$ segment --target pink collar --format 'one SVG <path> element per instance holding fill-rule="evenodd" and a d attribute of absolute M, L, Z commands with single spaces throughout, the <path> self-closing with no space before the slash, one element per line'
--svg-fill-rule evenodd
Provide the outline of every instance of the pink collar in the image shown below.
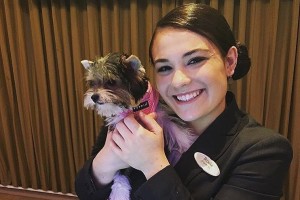
<path fill-rule="evenodd" d="M 130 114 L 133 113 L 136 115 L 141 111 L 146 114 L 149 114 L 156 111 L 156 108 L 158 104 L 159 100 L 159 93 L 154 89 L 150 83 L 149 81 L 148 83 L 148 88 L 139 105 L 130 109 L 128 109 L 124 111 L 117 116 L 112 119 L 107 119 L 107 125 L 114 125 L 123 119 Z"/>
<path fill-rule="evenodd" d="M 136 107 L 133 107 L 132 109 L 134 113 L 139 113 L 137 112 L 141 111 L 146 114 L 151 114 L 149 113 L 155 112 L 157 105 L 159 101 L 159 93 L 154 89 L 150 83 L 149 81 L 148 83 L 148 88 L 145 94 L 142 99 L 140 104 Z"/>

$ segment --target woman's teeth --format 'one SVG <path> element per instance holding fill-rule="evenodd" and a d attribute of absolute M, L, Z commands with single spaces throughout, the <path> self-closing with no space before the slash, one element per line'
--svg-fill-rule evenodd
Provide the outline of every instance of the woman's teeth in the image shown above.
<path fill-rule="evenodd" d="M 185 102 L 190 100 L 198 96 L 199 96 L 202 91 L 203 90 L 199 90 L 188 94 L 175 96 L 176 99 L 180 101 L 185 101 Z"/>

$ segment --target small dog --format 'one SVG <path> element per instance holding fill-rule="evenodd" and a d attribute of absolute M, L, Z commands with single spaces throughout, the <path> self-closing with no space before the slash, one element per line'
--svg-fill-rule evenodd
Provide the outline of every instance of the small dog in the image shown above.
<path fill-rule="evenodd" d="M 110 53 L 103 57 L 97 58 L 93 61 L 86 60 L 80 61 L 87 71 L 86 79 L 89 89 L 86 91 L 84 99 L 84 107 L 96 110 L 100 116 L 104 117 L 107 125 L 111 131 L 119 121 L 123 119 L 131 113 L 142 112 L 148 114 L 155 111 L 157 115 L 157 121 L 163 129 L 164 132 L 165 142 L 169 152 L 168 159 L 172 166 L 176 164 L 183 152 L 192 144 L 180 137 L 183 135 L 192 135 L 191 129 L 178 117 L 171 110 L 164 102 L 159 99 L 159 94 L 151 85 L 146 75 L 145 70 L 138 57 L 133 55 L 129 56 L 119 53 Z M 130 199 L 130 192 L 131 188 L 127 177 L 118 173 L 114 178 L 114 183 L 112 187 L 112 191 L 109 199 Z"/>

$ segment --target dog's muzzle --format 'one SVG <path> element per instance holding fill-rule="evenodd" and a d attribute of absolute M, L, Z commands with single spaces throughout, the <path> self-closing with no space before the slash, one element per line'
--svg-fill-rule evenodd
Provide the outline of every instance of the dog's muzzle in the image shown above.
<path fill-rule="evenodd" d="M 98 94 L 94 94 L 91 96 L 91 100 L 92 99 L 94 103 L 101 104 L 103 104 L 103 102 L 99 101 L 100 98 Z"/>

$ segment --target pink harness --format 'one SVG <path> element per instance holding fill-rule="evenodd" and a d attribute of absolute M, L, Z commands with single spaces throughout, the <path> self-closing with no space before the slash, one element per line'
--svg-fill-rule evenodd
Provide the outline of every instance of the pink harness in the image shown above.
<path fill-rule="evenodd" d="M 142 99 L 140 104 L 136 107 L 133 108 L 133 111 L 135 114 L 139 112 L 139 111 L 143 111 L 143 113 L 148 114 L 149 114 L 155 111 L 158 104 L 159 98 L 159 94 L 151 85 L 149 81 L 148 84 L 148 88 L 145 94 Z"/>
<path fill-rule="evenodd" d="M 159 100 L 159 93 L 154 89 L 150 83 L 149 81 L 148 83 L 148 88 L 139 105 L 130 109 L 125 110 L 113 119 L 113 120 L 110 121 L 109 120 L 107 125 L 114 125 L 118 123 L 118 122 L 122 120 L 129 115 L 133 113 L 136 115 L 141 111 L 146 114 L 149 114 L 156 111 L 156 108 L 158 104 Z"/>

